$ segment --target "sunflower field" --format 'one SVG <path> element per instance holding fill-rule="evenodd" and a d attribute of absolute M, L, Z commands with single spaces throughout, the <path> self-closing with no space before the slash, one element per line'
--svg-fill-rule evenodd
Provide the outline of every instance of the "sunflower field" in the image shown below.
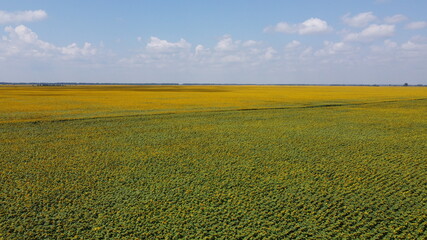
<path fill-rule="evenodd" d="M 0 86 L 0 239 L 427 239 L 427 88 L 418 87 L 224 86 Z"/>

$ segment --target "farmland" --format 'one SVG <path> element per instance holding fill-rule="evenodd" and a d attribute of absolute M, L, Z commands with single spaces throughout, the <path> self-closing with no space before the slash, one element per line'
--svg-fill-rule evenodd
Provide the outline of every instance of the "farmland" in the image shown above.
<path fill-rule="evenodd" d="M 64 86 L 58 87 L 0 86 L 0 239 L 231 239 L 287 239 L 364 239 L 422 239 L 427 237 L 427 88 L 417 87 L 225 86 Z"/>

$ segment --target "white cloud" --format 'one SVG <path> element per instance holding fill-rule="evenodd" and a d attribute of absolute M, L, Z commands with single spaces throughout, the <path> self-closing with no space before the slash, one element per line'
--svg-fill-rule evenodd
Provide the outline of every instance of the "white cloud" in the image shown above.
<path fill-rule="evenodd" d="M 405 21 L 408 19 L 405 15 L 400 14 L 396 14 L 396 15 L 388 17 L 385 18 L 384 21 L 389 24 L 394 24 Z"/>
<path fill-rule="evenodd" d="M 274 48 L 270 47 L 268 47 L 265 52 L 264 57 L 265 60 L 270 60 L 274 59 L 277 52 Z"/>
<path fill-rule="evenodd" d="M 291 34 L 289 33 L 295 33 L 296 31 L 296 25 L 293 25 L 293 26 L 285 22 L 280 22 L 273 26 L 269 26 L 264 29 L 264 32 L 278 32 Z"/>
<path fill-rule="evenodd" d="M 256 46 L 260 44 L 260 42 L 253 40 L 248 40 L 242 43 L 244 44 L 241 44 L 245 47 L 251 47 Z"/>
<path fill-rule="evenodd" d="M 176 67 L 185 65 L 185 61 L 186 62 L 190 60 L 194 57 L 202 54 L 205 50 L 202 45 L 197 45 L 193 53 L 193 50 L 190 43 L 185 40 L 181 38 L 178 42 L 172 42 L 152 36 L 147 43 L 144 49 L 140 50 L 137 54 L 127 57 L 123 58 L 117 61 L 123 66 L 150 66 L 154 69 L 158 69 L 163 68 L 170 66 L 174 66 Z"/>
<path fill-rule="evenodd" d="M 368 42 L 373 41 L 377 39 L 394 36 L 395 30 L 395 26 L 393 25 L 389 25 L 385 24 L 381 25 L 373 24 L 366 28 L 362 31 L 358 33 L 350 33 L 345 36 L 344 40 L 347 41 L 353 41 Z"/>
<path fill-rule="evenodd" d="M 246 64 L 251 65 L 257 65 L 264 61 L 272 60 L 276 58 L 276 50 L 271 47 L 263 47 L 261 42 L 253 40 L 248 40 L 244 41 L 238 40 L 233 40 L 231 36 L 226 35 L 220 40 L 219 40 L 214 49 L 215 51 L 211 53 L 209 63 L 215 65 L 219 64 L 238 63 Z"/>
<path fill-rule="evenodd" d="M 286 22 L 280 22 L 273 26 L 266 27 L 264 30 L 266 32 L 278 32 L 290 34 L 295 33 L 302 35 L 311 34 L 325 33 L 331 31 L 332 29 L 328 24 L 327 22 L 321 19 L 317 18 L 311 18 L 299 24 L 290 24 Z"/>
<path fill-rule="evenodd" d="M 34 11 L 26 11 L 12 12 L 0 11 L 0 24 L 20 23 L 23 22 L 31 22 L 41 20 L 47 17 L 47 13 L 45 11 L 41 10 L 36 10 Z"/>
<path fill-rule="evenodd" d="M 427 56 L 427 41 L 415 37 L 410 40 L 400 44 L 396 42 L 389 40 L 385 40 L 382 45 L 376 45 L 370 47 L 373 54 L 370 54 L 370 58 L 378 62 L 387 62 L 408 63 L 409 60 L 412 63 L 424 63 Z"/>
<path fill-rule="evenodd" d="M 96 49 L 93 48 L 91 43 L 89 43 L 85 42 L 82 48 L 78 47 L 79 46 L 75 43 L 73 43 L 65 47 L 59 48 L 60 52 L 64 54 L 64 55 L 73 56 L 90 56 L 96 54 Z"/>
<path fill-rule="evenodd" d="M 35 33 L 30 29 L 23 25 L 20 25 L 14 28 L 10 26 L 6 27 L 5 28 L 5 32 L 9 33 L 9 35 L 11 38 L 20 40 L 26 43 L 40 43 L 40 40 L 38 40 L 38 37 L 36 33 Z"/>
<path fill-rule="evenodd" d="M 30 57 L 59 57 L 65 59 L 95 55 L 97 50 L 89 43 L 85 43 L 82 48 L 78 47 L 76 43 L 73 43 L 65 47 L 58 47 L 51 43 L 40 40 L 37 34 L 27 27 L 23 25 L 19 25 L 14 28 L 14 27 L 9 26 L 4 29 L 8 36 L 4 36 L 0 42 L 0 52 L 7 56 L 17 56 L 15 55 Z"/>
<path fill-rule="evenodd" d="M 294 49 L 300 46 L 302 44 L 298 41 L 294 40 L 292 42 L 288 43 L 285 47 L 285 49 L 290 50 L 290 49 Z"/>
<path fill-rule="evenodd" d="M 318 56 L 322 56 L 333 55 L 341 53 L 350 53 L 354 48 L 346 43 L 342 42 L 333 42 L 325 41 L 324 44 L 324 48 L 321 49 L 315 52 L 315 55 Z"/>
<path fill-rule="evenodd" d="M 220 51 L 231 51 L 236 49 L 240 43 L 240 41 L 233 41 L 233 39 L 228 35 L 224 35 L 220 41 L 219 41 L 215 47 L 215 50 Z"/>
<path fill-rule="evenodd" d="M 427 27 L 427 22 L 425 21 L 419 21 L 415 22 L 412 22 L 406 25 L 406 28 L 409 29 L 413 30 L 422 29 Z"/>
<path fill-rule="evenodd" d="M 180 38 L 180 41 L 173 43 L 175 42 L 169 42 L 165 40 L 162 40 L 156 37 L 150 37 L 150 41 L 147 43 L 146 48 L 147 50 L 161 52 L 167 52 L 180 50 L 185 49 L 189 49 L 192 45 L 185 40 Z"/>
<path fill-rule="evenodd" d="M 426 51 L 427 49 L 427 44 L 417 43 L 410 40 L 410 41 L 407 42 L 402 44 L 401 47 L 403 50 L 414 51 Z"/>
<path fill-rule="evenodd" d="M 371 12 L 363 12 L 365 13 L 360 13 L 355 16 L 351 17 L 351 15 L 349 14 L 347 14 L 342 18 L 344 22 L 345 23 L 350 26 L 353 27 L 364 27 L 368 25 L 370 23 L 376 20 L 378 18 Z"/>
<path fill-rule="evenodd" d="M 141 50 L 138 54 L 120 60 L 121 64 L 130 66 L 147 67 L 151 66 L 155 68 L 168 69 L 172 68 L 189 69 L 207 69 L 214 68 L 212 69 L 245 68 L 251 66 L 256 66 L 272 60 L 278 59 L 277 52 L 275 49 L 269 46 L 264 46 L 262 42 L 254 40 L 235 40 L 229 35 L 224 35 L 211 49 L 197 43 L 194 48 L 188 47 L 192 44 L 182 40 L 175 43 L 153 37 L 145 49 Z"/>
<path fill-rule="evenodd" d="M 330 31 L 331 29 L 328 25 L 326 21 L 316 18 L 311 18 L 307 20 L 299 25 L 298 33 L 302 35 L 307 34 L 323 33 L 326 32 Z"/>
<path fill-rule="evenodd" d="M 198 44 L 195 48 L 195 55 L 198 56 L 202 54 L 207 52 L 207 48 L 206 50 L 204 46 L 199 44 L 199 46 Z"/>

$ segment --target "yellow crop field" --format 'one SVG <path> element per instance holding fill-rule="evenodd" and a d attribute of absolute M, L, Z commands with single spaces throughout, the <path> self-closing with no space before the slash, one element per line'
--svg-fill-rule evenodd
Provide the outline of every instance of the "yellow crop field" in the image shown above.
<path fill-rule="evenodd" d="M 295 107 L 331 104 L 340 104 L 417 99 L 427 98 L 427 88 L 417 87 L 359 87 L 337 86 L 202 86 L 107 86 L 8 86 L 0 86 L 0 122 L 6 122 L 68 119 L 107 116 L 117 116 L 141 114 L 185 112 L 234 109 Z"/>
<path fill-rule="evenodd" d="M 0 91 L 0 239 L 427 239 L 427 87 L 281 86 L 42 86 L 2 85 Z"/>

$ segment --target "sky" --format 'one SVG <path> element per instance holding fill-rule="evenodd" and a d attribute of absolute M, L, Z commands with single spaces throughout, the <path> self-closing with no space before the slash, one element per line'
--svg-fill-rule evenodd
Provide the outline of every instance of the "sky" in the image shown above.
<path fill-rule="evenodd" d="M 204 0 L 129 0 L 125 1 L 101 0 L 37 0 L 0 0 L 0 82 L 76 82 L 99 83 L 188 83 L 267 84 L 427 84 L 427 0 L 399 0 L 303 0 L 299 1 L 283 0 Z"/>

